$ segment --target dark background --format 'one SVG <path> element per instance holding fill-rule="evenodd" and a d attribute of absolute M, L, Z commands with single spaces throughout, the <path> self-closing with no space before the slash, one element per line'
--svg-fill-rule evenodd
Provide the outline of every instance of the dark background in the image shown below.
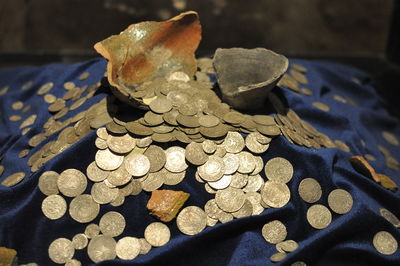
<path fill-rule="evenodd" d="M 202 39 L 197 55 L 212 54 L 217 47 L 266 47 L 292 58 L 318 59 L 331 60 L 353 65 L 371 73 L 382 96 L 392 104 L 392 111 L 397 112 L 396 94 L 400 76 L 399 65 L 395 62 L 400 62 L 400 1 L 394 0 L 234 0 L 44 0 L 0 0 L 0 67 L 6 67 L 24 65 L 38 65 L 53 62 L 73 62 L 85 60 L 97 56 L 93 48 L 94 43 L 121 31 L 131 24 L 146 20 L 165 20 L 186 10 L 194 10 L 199 13 L 203 30 Z"/>

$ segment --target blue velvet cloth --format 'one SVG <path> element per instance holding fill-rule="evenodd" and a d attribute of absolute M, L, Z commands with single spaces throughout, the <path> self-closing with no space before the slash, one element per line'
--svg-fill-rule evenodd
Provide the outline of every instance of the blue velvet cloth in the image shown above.
<path fill-rule="evenodd" d="M 285 207 L 277 209 L 267 209 L 259 215 L 238 219 L 211 227 L 194 236 L 187 236 L 180 233 L 174 220 L 168 224 L 172 235 L 169 243 L 163 247 L 153 248 L 147 255 L 140 255 L 133 261 L 116 260 L 99 263 L 106 265 L 273 265 L 269 257 L 276 252 L 275 246 L 266 242 L 261 235 L 261 228 L 266 222 L 277 219 L 286 225 L 288 232 L 287 238 L 299 242 L 299 248 L 288 255 L 286 259 L 274 265 L 287 265 L 300 260 L 312 265 L 400 265 L 400 250 L 389 256 L 378 253 L 372 245 L 373 236 L 379 231 L 388 231 L 400 242 L 400 231 L 378 214 L 381 206 L 400 216 L 400 192 L 391 192 L 354 170 L 348 160 L 350 156 L 370 153 L 377 159 L 371 162 L 377 172 L 386 174 L 399 183 L 400 173 L 386 167 L 384 157 L 377 148 L 377 144 L 386 147 L 396 159 L 400 160 L 399 147 L 392 146 L 383 139 L 381 132 L 385 129 L 400 138 L 400 127 L 397 119 L 389 115 L 385 108 L 385 104 L 368 81 L 369 75 L 351 67 L 325 62 L 291 60 L 307 67 L 308 88 L 314 92 L 312 96 L 296 94 L 285 87 L 281 89 L 291 107 L 304 119 L 331 138 L 345 141 L 352 151 L 348 153 L 336 148 L 311 149 L 291 144 L 282 136 L 274 139 L 263 158 L 265 163 L 269 158 L 280 156 L 288 159 L 294 166 L 294 176 L 288 185 L 291 191 L 291 200 Z M 19 263 L 35 262 L 41 265 L 53 265 L 48 255 L 48 247 L 54 239 L 64 237 L 71 239 L 75 234 L 83 232 L 87 224 L 81 224 L 71 219 L 68 213 L 58 220 L 53 221 L 46 218 L 41 211 L 41 203 L 45 196 L 38 189 L 38 178 L 44 171 L 51 170 L 60 172 L 68 168 L 75 168 L 85 172 L 88 164 L 94 160 L 96 149 L 94 142 L 97 135 L 93 132 L 45 164 L 36 173 L 31 173 L 27 163 L 29 156 L 42 147 L 44 143 L 33 149 L 25 159 L 18 158 L 19 151 L 28 147 L 28 141 L 34 135 L 42 131 L 43 125 L 50 116 L 42 96 L 35 94 L 40 86 L 50 80 L 56 84 L 50 92 L 59 98 L 64 94 L 63 83 L 71 80 L 78 86 L 91 85 L 99 81 L 104 75 L 106 63 L 103 59 L 95 59 L 86 62 L 74 64 L 53 64 L 41 67 L 25 67 L 0 70 L 0 89 L 9 86 L 9 92 L 0 97 L 0 148 L 1 164 L 5 169 L 0 181 L 12 173 L 23 171 L 28 175 L 22 182 L 11 188 L 0 186 L 0 245 L 18 250 Z M 310 205 L 300 199 L 297 190 L 300 181 L 308 176 L 319 180 L 324 194 L 317 203 L 327 206 L 327 198 L 330 191 L 337 188 L 342 188 L 350 192 L 354 200 L 353 210 L 344 215 L 333 214 L 333 221 L 326 229 L 316 230 L 309 225 L 306 219 L 306 211 Z M 93 222 L 98 223 L 101 215 L 110 210 L 121 212 L 125 216 L 127 223 L 123 236 L 142 237 L 147 224 L 157 220 L 148 214 L 145 206 L 149 197 L 148 193 L 143 192 L 137 196 L 129 196 L 120 208 L 102 204 L 99 216 Z M 186 205 L 196 205 L 202 207 L 212 196 L 205 191 L 203 186 L 194 179 L 195 169 L 189 168 L 184 181 L 171 189 L 187 191 L 191 196 Z M 38 118 L 28 133 L 22 137 L 18 124 L 31 114 L 37 114 Z M 81 107 L 66 116 L 70 117 L 100 100 L 106 94 L 100 93 L 89 100 Z M 86 249 L 75 251 L 74 257 L 86 265 L 92 265 Z M 24 113 L 12 109 L 11 104 L 18 100 L 23 101 L 25 105 L 31 105 L 30 112 Z M 313 101 L 320 101 L 330 105 L 330 112 L 324 112 L 312 106 Z M 332 99 L 335 94 L 353 99 L 357 105 L 343 103 Z M 12 122 L 8 118 L 14 114 L 23 115 L 20 122 Z M 91 74 L 88 79 L 81 81 L 77 78 L 86 70 Z M 25 90 L 20 89 L 28 80 L 33 82 L 32 88 Z M 367 82 L 355 83 L 354 78 Z M 90 193 L 90 181 L 85 193 Z M 45 142 L 56 138 L 52 135 Z"/>

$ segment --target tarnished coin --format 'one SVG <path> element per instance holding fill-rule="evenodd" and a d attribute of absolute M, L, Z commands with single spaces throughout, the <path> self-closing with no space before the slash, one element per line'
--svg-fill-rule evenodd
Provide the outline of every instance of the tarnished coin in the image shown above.
<path fill-rule="evenodd" d="M 178 229 L 183 233 L 187 235 L 194 235 L 199 233 L 205 229 L 207 222 L 207 216 L 205 212 L 200 208 L 196 206 L 189 206 L 183 209 L 182 209 L 178 216 L 177 215 L 176 221 Z"/>
<path fill-rule="evenodd" d="M 373 244 L 376 250 L 380 253 L 386 255 L 391 255 L 396 252 L 398 247 L 398 243 L 396 239 L 392 236 L 392 234 L 386 231 L 381 231 L 377 233 L 376 233 L 373 239 Z"/>
<path fill-rule="evenodd" d="M 318 229 L 324 229 L 324 228 L 328 227 L 332 220 L 332 216 L 330 211 L 329 210 L 329 209 L 324 206 L 319 204 L 315 204 L 310 207 L 307 211 L 307 219 L 310 225 L 315 228 Z"/>
<path fill-rule="evenodd" d="M 149 106 L 150 110 L 151 110 L 156 113 L 165 113 L 171 110 L 172 108 L 172 103 L 168 98 L 159 96 L 152 101 L 150 102 Z"/>
<path fill-rule="evenodd" d="M 244 139 L 240 133 L 231 131 L 227 133 L 227 134 L 222 145 L 223 145 L 227 152 L 232 153 L 238 153 L 242 151 L 245 145 L 245 143 Z"/>
<path fill-rule="evenodd" d="M 98 150 L 95 156 L 95 160 L 98 167 L 104 170 L 114 170 L 116 169 L 122 164 L 124 157 L 113 153 L 108 149 L 103 149 L 105 150 Z"/>
<path fill-rule="evenodd" d="M 199 167 L 198 170 L 200 177 L 206 181 L 211 182 L 219 180 L 224 175 L 225 171 L 225 167 L 223 159 L 214 155 L 213 155 L 208 158 L 207 162 Z"/>
<path fill-rule="evenodd" d="M 25 177 L 26 176 L 25 173 L 21 172 L 17 172 L 17 173 L 12 174 L 5 178 L 1 183 L 1 185 L 8 187 L 10 187 L 14 186 L 22 181 Z"/>
<path fill-rule="evenodd" d="M 91 239 L 99 235 L 100 233 L 100 227 L 96 224 L 92 224 L 94 223 L 87 225 L 87 227 L 85 229 L 84 234 L 90 239 Z"/>
<path fill-rule="evenodd" d="M 138 177 L 143 176 L 149 172 L 150 166 L 150 162 L 148 158 L 144 155 L 135 153 L 137 154 L 131 154 L 126 157 L 125 158 L 124 165 L 127 171 L 133 176 Z"/>
<path fill-rule="evenodd" d="M 187 160 L 188 161 L 193 164 L 196 165 L 202 165 L 207 161 L 208 157 L 206 153 L 204 152 L 203 147 L 201 143 L 194 142 L 190 142 L 186 147 L 185 156 Z"/>
<path fill-rule="evenodd" d="M 219 208 L 220 208 L 224 211 L 229 212 L 235 212 L 239 210 L 243 205 L 246 199 L 244 192 L 240 189 L 229 187 L 227 188 L 222 190 L 218 190 L 215 197 L 215 200 Z"/>
<path fill-rule="evenodd" d="M 127 260 L 132 260 L 138 256 L 140 252 L 141 248 L 141 245 L 139 239 L 134 237 L 123 237 L 117 242 L 116 247 L 116 254 L 120 259 Z"/>
<path fill-rule="evenodd" d="M 80 266 L 82 265 L 81 262 L 75 259 L 72 259 L 66 262 L 64 266 Z M 38 266 L 36 265 L 25 265 L 28 266 Z"/>
<path fill-rule="evenodd" d="M 223 159 L 225 170 L 224 174 L 229 175 L 234 174 L 237 170 L 239 167 L 240 162 L 237 154 L 227 153 L 223 156 L 222 160 Z"/>
<path fill-rule="evenodd" d="M 258 141 L 259 137 L 260 138 L 266 139 L 270 141 L 271 139 L 264 136 L 257 132 L 252 132 L 246 137 L 245 144 L 248 149 L 252 152 L 258 154 L 264 153 L 269 147 L 269 144 L 263 144 Z"/>
<path fill-rule="evenodd" d="M 112 185 L 117 186 L 121 186 L 126 184 L 130 181 L 132 177 L 130 173 L 128 172 L 124 166 L 120 166 L 119 168 L 115 170 L 110 172 L 109 175 L 107 179 Z"/>
<path fill-rule="evenodd" d="M 246 199 L 242 207 L 237 211 L 232 213 L 232 215 L 236 218 L 240 218 L 250 216 L 253 214 L 253 206 L 251 202 L 250 201 Z"/>
<path fill-rule="evenodd" d="M 100 182 L 104 180 L 108 177 L 110 172 L 108 171 L 103 170 L 98 167 L 95 161 L 91 162 L 87 168 L 86 172 L 88 179 L 94 182 Z"/>
<path fill-rule="evenodd" d="M 75 197 L 81 194 L 85 191 L 87 184 L 87 179 L 85 175 L 80 171 L 76 169 L 67 169 L 62 172 L 58 178 L 57 182 L 58 188 L 62 194 L 68 197 Z"/>
<path fill-rule="evenodd" d="M 245 187 L 248 182 L 248 176 L 247 174 L 235 173 L 232 176 L 232 178 L 230 186 L 236 188 L 241 188 Z"/>
<path fill-rule="evenodd" d="M 59 190 L 58 189 L 57 182 L 59 175 L 57 172 L 51 171 L 45 171 L 47 172 L 43 172 L 43 173 L 39 178 L 38 186 L 41 192 L 44 194 L 50 196 L 48 195 L 58 194 Z"/>
<path fill-rule="evenodd" d="M 48 251 L 49 256 L 52 261 L 59 264 L 63 264 L 67 262 L 73 258 L 75 251 L 75 250 L 71 241 L 65 238 L 58 238 L 53 241 L 50 245 Z"/>
<path fill-rule="evenodd" d="M 153 173 L 149 173 L 147 177 L 142 181 L 142 188 L 143 190 L 148 192 L 156 190 L 162 186 L 166 177 L 165 172 L 166 171 L 160 171 Z"/>
<path fill-rule="evenodd" d="M 99 235 L 95 237 L 89 242 L 89 244 L 87 250 L 89 258 L 94 262 L 96 263 L 107 260 L 112 260 L 116 258 L 116 241 L 111 237 L 103 235 Z"/>
<path fill-rule="evenodd" d="M 272 181 L 266 181 L 261 191 L 262 200 L 269 206 L 275 208 L 280 208 L 284 206 L 289 202 L 290 198 L 290 191 L 287 185 L 283 183 L 280 183 Z"/>
<path fill-rule="evenodd" d="M 52 220 L 55 220 L 61 218 L 65 213 L 67 209 L 67 204 L 65 200 L 62 196 L 58 195 L 48 195 L 43 201 L 41 207 L 43 214 L 48 218 Z"/>
<path fill-rule="evenodd" d="M 262 177 L 258 174 L 256 175 L 249 175 L 247 179 L 247 183 L 243 190 L 245 193 L 252 192 L 256 192 L 260 190 L 264 184 L 264 181 Z"/>
<path fill-rule="evenodd" d="M 400 145 L 399 141 L 396 137 L 396 136 L 389 132 L 385 131 L 382 132 L 382 137 L 390 144 L 394 146 L 398 146 Z"/>
<path fill-rule="evenodd" d="M 166 185 L 170 185 L 173 186 L 178 184 L 183 181 L 184 177 L 185 179 L 186 171 L 185 171 L 178 173 L 172 173 L 167 170 L 164 167 L 163 169 L 159 171 L 162 172 L 165 174 L 165 178 L 163 183 Z"/>
<path fill-rule="evenodd" d="M 104 182 L 94 183 L 91 189 L 91 194 L 93 198 L 94 201 L 100 204 L 106 204 L 111 202 L 115 200 L 118 195 L 118 188 L 112 188 L 110 187 L 103 181 Z"/>
<path fill-rule="evenodd" d="M 215 219 L 219 219 L 220 216 L 223 211 L 219 208 L 215 201 L 215 199 L 208 200 L 204 207 L 204 209 L 207 215 L 212 218 Z"/>
<path fill-rule="evenodd" d="M 285 239 L 287 235 L 287 231 L 286 227 L 282 222 L 278 220 L 274 220 L 265 224 L 262 229 L 262 234 L 265 240 L 270 243 L 275 244 L 281 242 Z"/>
<path fill-rule="evenodd" d="M 109 135 L 107 139 L 107 144 L 109 149 L 114 152 L 121 154 L 127 153 L 129 152 L 135 147 L 136 143 L 135 139 L 128 134 L 126 134 L 121 136 L 117 136 Z"/>
<path fill-rule="evenodd" d="M 214 189 L 219 190 L 227 188 L 230 184 L 232 180 L 232 175 L 223 175 L 219 180 L 211 182 L 208 182 L 208 185 Z"/>
<path fill-rule="evenodd" d="M 380 211 L 381 216 L 385 218 L 385 219 L 396 227 L 400 227 L 400 219 L 399 221 L 398 217 L 388 210 L 384 208 L 381 208 Z"/>
<path fill-rule="evenodd" d="M 100 220 L 99 225 L 101 232 L 106 236 L 114 237 L 118 236 L 124 231 L 126 224 L 126 222 L 124 216 L 117 212 L 113 211 L 110 211 L 105 214 L 104 214 Z"/>
<path fill-rule="evenodd" d="M 237 171 L 241 173 L 248 174 L 252 173 L 254 171 L 256 164 L 256 162 L 253 155 L 250 153 L 245 151 L 241 151 L 243 152 L 238 153 L 239 162 L 239 166 Z"/>
<path fill-rule="evenodd" d="M 198 121 L 201 126 L 206 127 L 213 127 L 217 126 L 220 122 L 220 119 L 218 117 L 211 115 L 203 115 L 205 116 L 201 116 Z"/>
<path fill-rule="evenodd" d="M 165 167 L 168 171 L 176 173 L 181 172 L 187 169 L 188 165 L 186 164 L 185 157 L 185 149 L 182 148 L 177 146 L 174 146 L 169 148 L 165 151 L 166 157 L 166 162 Z"/>
<path fill-rule="evenodd" d="M 274 158 L 269 160 L 265 165 L 265 173 L 267 177 L 269 180 L 283 183 L 287 183 L 292 179 L 293 175 L 293 167 L 292 165 L 289 161 L 284 158 L 280 157 L 276 157 Z"/>
<path fill-rule="evenodd" d="M 304 178 L 300 183 L 298 188 L 298 192 L 300 196 L 305 202 L 310 203 L 314 203 L 318 201 L 321 197 L 322 193 L 322 190 L 320 185 L 316 179 L 312 178 Z"/>
<path fill-rule="evenodd" d="M 350 211 L 353 205 L 353 199 L 350 193 L 345 190 L 341 189 L 336 189 L 332 191 L 331 191 L 328 196 L 328 204 L 331 209 L 336 213 L 340 214 L 344 214 Z"/>
<path fill-rule="evenodd" d="M 72 238 L 72 242 L 75 249 L 80 250 L 86 248 L 86 247 L 88 243 L 88 238 L 85 234 L 81 233 L 78 234 L 77 234 Z"/>
<path fill-rule="evenodd" d="M 209 154 L 213 154 L 216 150 L 217 149 L 217 145 L 214 141 L 210 140 L 207 140 L 207 139 L 202 142 L 202 146 L 205 153 Z"/>
<path fill-rule="evenodd" d="M 250 201 L 253 207 L 253 211 L 252 215 L 257 215 L 261 214 L 264 210 L 264 205 L 260 205 L 263 203 L 264 204 L 261 198 L 261 197 L 260 193 L 256 192 L 249 192 L 245 194 L 246 198 L 246 199 Z M 269 208 L 269 206 L 265 206 L 265 208 Z"/>
<path fill-rule="evenodd" d="M 82 223 L 87 223 L 95 219 L 99 213 L 100 208 L 99 204 L 94 201 L 91 195 L 86 194 L 82 194 L 73 199 L 70 204 L 69 209 L 69 213 L 72 218 L 76 221 Z"/>
<path fill-rule="evenodd" d="M 156 145 L 150 145 L 144 153 L 145 156 L 149 159 L 150 163 L 150 165 L 149 172 L 153 173 L 158 171 L 163 168 L 166 162 L 166 156 L 164 150 L 160 147 Z"/>
<path fill-rule="evenodd" d="M 156 222 L 149 224 L 146 228 L 144 233 L 144 237 L 148 243 L 155 247 L 159 247 L 164 245 L 169 242 L 171 234 L 169 229 L 168 226 L 162 223 L 158 222 Z"/>

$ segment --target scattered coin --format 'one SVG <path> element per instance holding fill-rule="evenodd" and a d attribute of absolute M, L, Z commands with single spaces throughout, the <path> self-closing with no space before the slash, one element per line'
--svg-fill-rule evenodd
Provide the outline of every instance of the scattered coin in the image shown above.
<path fill-rule="evenodd" d="M 382 137 L 390 144 L 394 146 L 398 146 L 400 145 L 399 141 L 396 137 L 396 136 L 389 132 L 385 131 L 382 132 Z"/>
<path fill-rule="evenodd" d="M 320 102 L 313 102 L 312 105 L 317 108 L 325 112 L 329 112 L 330 111 L 330 107 L 324 103 Z"/>
<path fill-rule="evenodd" d="M 85 229 L 84 234 L 90 239 L 91 239 L 99 235 L 100 233 L 100 227 L 96 224 L 89 224 Z"/>
<path fill-rule="evenodd" d="M 140 245 L 140 252 L 138 253 L 142 254 L 146 254 L 150 251 L 152 246 L 145 240 L 147 239 L 141 238 L 139 239 Z"/>
<path fill-rule="evenodd" d="M 279 262 L 285 259 L 287 255 L 286 253 L 279 252 L 274 254 L 270 257 L 270 260 L 273 262 Z"/>
<path fill-rule="evenodd" d="M 321 197 L 322 193 L 322 190 L 320 185 L 317 180 L 316 180 L 312 178 L 304 178 L 300 183 L 298 188 L 298 192 L 300 196 L 305 202 L 310 203 L 314 203 L 318 201 Z"/>
<path fill-rule="evenodd" d="M 91 197 L 92 195 L 94 201 L 99 204 L 107 204 L 113 201 L 117 198 L 118 194 L 118 188 L 112 188 L 108 186 L 105 182 L 94 183 L 91 189 Z"/>
<path fill-rule="evenodd" d="M 41 192 L 47 196 L 60 193 L 59 192 L 57 182 L 59 175 L 57 172 L 51 171 L 47 171 L 43 173 L 39 178 L 38 186 Z"/>
<path fill-rule="evenodd" d="M 100 208 L 99 204 L 94 201 L 91 195 L 85 194 L 81 194 L 73 199 L 70 204 L 69 209 L 69 213 L 71 217 L 72 218 L 76 221 L 82 223 L 87 223 L 92 221 L 96 218 L 99 213 Z"/>
<path fill-rule="evenodd" d="M 388 210 L 384 208 L 381 208 L 380 211 L 381 216 L 385 218 L 385 219 L 396 227 L 400 227 L 400 219 L 399 221 L 398 217 Z"/>
<path fill-rule="evenodd" d="M 81 194 L 85 191 L 87 185 L 87 181 L 86 177 L 83 173 L 76 169 L 68 169 L 63 171 L 60 175 L 57 180 L 57 185 L 60 192 L 64 195 L 68 197 L 75 197 Z"/>
<path fill-rule="evenodd" d="M 286 237 L 287 235 L 287 231 L 286 227 L 282 222 L 278 220 L 274 220 L 265 224 L 262 229 L 262 234 L 265 240 L 270 243 L 272 244 L 276 244 L 283 241 Z"/>
<path fill-rule="evenodd" d="M 384 231 L 379 231 L 381 232 L 376 233 L 373 239 L 373 244 L 376 250 L 380 253 L 386 255 L 391 255 L 396 252 L 398 247 L 398 243 L 396 239 L 388 232 Z"/>
<path fill-rule="evenodd" d="M 118 236 L 124 231 L 126 223 L 124 216 L 117 212 L 113 211 L 110 211 L 105 214 L 104 214 L 100 220 L 99 225 L 101 232 L 106 236 L 114 237 Z"/>
<path fill-rule="evenodd" d="M 86 248 L 86 247 L 88 243 L 88 238 L 85 234 L 81 233 L 78 233 L 80 234 L 76 234 L 72 239 L 72 242 L 74 247 L 76 250 L 80 250 Z"/>
<path fill-rule="evenodd" d="M 65 238 L 58 238 L 53 241 L 50 245 L 48 251 L 49 256 L 52 261 L 59 264 L 63 264 L 69 262 L 67 261 L 71 260 L 74 254 L 75 250 L 71 241 Z"/>
<path fill-rule="evenodd" d="M 21 172 L 17 172 L 17 173 L 12 174 L 5 178 L 1 183 L 3 186 L 10 187 L 14 186 L 21 182 L 25 177 L 25 173 Z"/>
<path fill-rule="evenodd" d="M 262 200 L 269 206 L 275 208 L 280 208 L 284 206 L 289 202 L 290 198 L 290 191 L 287 185 L 283 183 L 280 183 L 272 181 L 266 181 L 261 191 Z"/>
<path fill-rule="evenodd" d="M 112 260 L 116 258 L 116 241 L 111 237 L 103 235 L 99 235 L 97 236 L 96 236 L 90 241 L 87 249 L 88 255 L 91 260 L 96 263 L 107 260 Z"/>
<path fill-rule="evenodd" d="M 136 258 L 139 255 L 141 248 L 140 240 L 134 237 L 123 237 L 117 242 L 116 247 L 116 254 L 118 258 L 125 260 L 132 260 Z"/>
<path fill-rule="evenodd" d="M 315 228 L 318 229 L 323 229 L 327 227 L 328 227 L 332 220 L 332 216 L 330 211 L 329 210 L 329 209 L 324 206 L 319 204 L 315 204 L 310 207 L 307 212 L 307 219 L 310 225 Z"/>
<path fill-rule="evenodd" d="M 276 157 L 274 158 L 269 160 L 265 165 L 265 173 L 267 177 L 269 180 L 283 183 L 287 183 L 292 179 L 293 175 L 293 167 L 292 165 L 289 161 L 284 158 L 280 157 Z"/>
<path fill-rule="evenodd" d="M 23 108 L 24 104 L 24 103 L 20 101 L 15 101 L 17 102 L 14 102 L 11 106 L 13 110 L 21 110 Z"/>
<path fill-rule="evenodd" d="M 204 230 L 207 224 L 207 214 L 200 208 L 196 206 L 190 206 L 181 210 L 181 211 L 177 217 L 177 218 L 176 222 L 179 230 L 183 233 L 187 235 L 194 235 L 199 233 Z"/>
<path fill-rule="evenodd" d="M 344 214 L 350 211 L 353 205 L 353 199 L 350 193 L 345 190 L 341 189 L 336 189 L 332 191 L 331 191 L 328 196 L 328 204 L 331 209 L 335 212 L 339 214 Z"/>
<path fill-rule="evenodd" d="M 155 247 L 159 247 L 164 245 L 169 242 L 170 238 L 170 231 L 168 227 L 164 224 L 159 222 L 155 222 L 150 224 L 146 227 L 144 234 L 145 240 L 151 245 Z"/>
<path fill-rule="evenodd" d="M 281 252 L 280 250 L 282 250 L 284 252 L 292 252 L 296 250 L 299 246 L 297 242 L 293 240 L 286 240 L 281 242 L 280 242 L 276 244 L 276 249 Z"/>
<path fill-rule="evenodd" d="M 55 220 L 61 218 L 65 213 L 67 209 L 67 204 L 65 200 L 62 196 L 58 195 L 48 195 L 43 201 L 41 207 L 43 213 L 48 219 Z"/>

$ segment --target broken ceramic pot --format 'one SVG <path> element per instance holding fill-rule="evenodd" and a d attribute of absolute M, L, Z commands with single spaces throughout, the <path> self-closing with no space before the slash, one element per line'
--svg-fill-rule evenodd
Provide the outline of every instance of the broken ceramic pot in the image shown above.
<path fill-rule="evenodd" d="M 217 79 L 222 95 L 222 100 L 229 104 L 236 109 L 256 109 L 262 107 L 268 94 L 275 86 L 286 71 L 288 67 L 288 59 L 284 56 L 263 48 L 246 49 L 242 48 L 236 48 L 224 49 L 218 48 L 215 53 L 213 62 L 216 72 Z"/>
<path fill-rule="evenodd" d="M 201 27 L 197 12 L 189 11 L 163 22 L 148 21 L 130 25 L 130 26 L 118 35 L 114 35 L 94 45 L 95 50 L 108 60 L 107 69 L 107 77 L 112 90 L 116 97 L 125 102 L 132 103 L 131 93 L 141 84 L 159 77 L 163 77 L 173 72 L 180 71 L 186 74 L 190 77 L 193 77 L 197 69 L 197 65 L 194 52 L 196 51 L 201 38 Z"/>

